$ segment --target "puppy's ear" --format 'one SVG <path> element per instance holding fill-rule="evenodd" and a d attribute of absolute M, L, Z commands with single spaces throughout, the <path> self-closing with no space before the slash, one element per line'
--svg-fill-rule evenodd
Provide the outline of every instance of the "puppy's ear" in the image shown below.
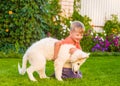
<path fill-rule="evenodd" d="M 89 55 L 90 55 L 90 53 L 86 53 Z"/>
<path fill-rule="evenodd" d="M 88 58 L 90 54 L 91 53 L 84 53 L 83 56 L 83 58 Z"/>
<path fill-rule="evenodd" d="M 87 53 L 87 57 L 89 57 L 90 53 Z"/>

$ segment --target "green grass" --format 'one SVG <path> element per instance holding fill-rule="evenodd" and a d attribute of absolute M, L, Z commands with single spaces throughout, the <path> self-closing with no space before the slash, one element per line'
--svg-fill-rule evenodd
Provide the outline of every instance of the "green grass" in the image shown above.
<path fill-rule="evenodd" d="M 35 78 L 39 81 L 37 82 L 33 82 L 29 80 L 27 74 L 23 75 L 23 76 L 18 74 L 18 71 L 17 66 L 18 62 L 21 62 L 21 59 L 9 58 L 4 59 L 0 59 L 0 86 L 120 86 L 120 82 L 119 84 L 120 78 L 120 56 L 101 56 L 103 57 L 97 56 L 91 56 L 81 67 L 80 69 L 82 73 L 83 77 L 82 79 L 69 79 L 65 80 L 62 82 L 58 81 L 54 78 L 46 79 L 39 79 L 39 77 L 37 73 L 34 73 Z M 48 62 L 47 65 L 46 72 L 49 77 L 53 72 L 53 62 Z"/>

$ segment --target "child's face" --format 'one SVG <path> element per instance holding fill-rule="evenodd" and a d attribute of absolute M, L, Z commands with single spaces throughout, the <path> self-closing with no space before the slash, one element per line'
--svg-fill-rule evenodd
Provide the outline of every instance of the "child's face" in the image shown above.
<path fill-rule="evenodd" d="M 82 32 L 79 30 L 74 30 L 76 31 L 72 31 L 71 30 L 70 35 L 75 42 L 79 42 L 83 37 L 83 32 Z"/>

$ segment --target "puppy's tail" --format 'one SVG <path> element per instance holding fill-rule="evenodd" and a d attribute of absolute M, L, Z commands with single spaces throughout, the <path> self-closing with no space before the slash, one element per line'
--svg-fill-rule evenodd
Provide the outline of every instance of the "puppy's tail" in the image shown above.
<path fill-rule="evenodd" d="M 21 69 L 19 62 L 18 65 L 18 70 L 19 74 L 24 75 L 26 71 L 27 60 L 27 56 L 26 53 L 23 57 L 22 63 L 22 67 Z"/>

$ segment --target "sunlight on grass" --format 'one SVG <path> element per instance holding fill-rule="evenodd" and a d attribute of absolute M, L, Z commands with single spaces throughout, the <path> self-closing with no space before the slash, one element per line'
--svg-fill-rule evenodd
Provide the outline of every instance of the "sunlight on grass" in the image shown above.
<path fill-rule="evenodd" d="M 98 56 L 94 57 L 90 57 L 81 67 L 80 69 L 82 73 L 83 77 L 82 79 L 69 79 L 65 80 L 62 82 L 59 81 L 54 78 L 46 79 L 40 79 L 37 73 L 34 73 L 35 78 L 39 81 L 37 82 L 33 82 L 29 80 L 27 74 L 23 75 L 23 76 L 18 74 L 18 72 L 17 65 L 19 61 L 21 64 L 21 59 L 17 59 L 13 58 L 9 59 L 0 59 L 0 86 L 81 86 L 79 85 L 84 86 L 119 86 L 120 74 L 120 66 L 119 61 L 120 63 L 120 57 L 118 56 L 101 56 L 103 57 Z M 46 69 L 46 73 L 49 77 L 54 71 L 53 66 L 53 61 L 52 63 L 51 61 L 47 63 Z"/>

